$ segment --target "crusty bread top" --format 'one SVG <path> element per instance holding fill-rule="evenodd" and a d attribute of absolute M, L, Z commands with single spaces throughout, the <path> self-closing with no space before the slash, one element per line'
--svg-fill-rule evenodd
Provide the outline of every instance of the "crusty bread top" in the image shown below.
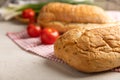
<path fill-rule="evenodd" d="M 99 51 L 103 51 L 107 53 L 108 51 L 108 53 L 114 51 L 112 52 L 116 51 L 114 52 L 120 52 L 120 26 L 116 26 L 116 27 L 99 28 L 97 29 L 89 30 L 85 31 L 85 34 L 84 32 L 78 40 L 77 40 L 79 44 L 79 46 L 82 50 L 93 51 L 97 50 Z"/>
<path fill-rule="evenodd" d="M 58 21 L 62 22 L 71 23 L 106 23 L 111 22 L 111 19 L 109 17 L 102 8 L 96 6 L 90 5 L 80 4 L 82 5 L 73 5 L 65 3 L 53 2 L 54 3 L 50 3 L 44 6 L 41 10 L 39 14 L 38 20 L 38 24 L 40 21 L 47 22 Z"/>
<path fill-rule="evenodd" d="M 64 42 L 61 42 L 65 45 L 72 42 L 76 41 L 77 44 L 81 50 L 86 51 L 93 50 L 93 52 L 96 48 L 96 51 L 98 47 L 98 49 L 102 48 L 104 52 L 105 51 L 108 49 L 111 51 L 111 50 L 114 51 L 119 50 L 118 53 L 119 51 L 120 53 L 120 49 L 117 48 L 120 48 L 120 25 L 118 25 L 118 26 L 98 28 L 96 27 L 97 28 L 85 29 L 77 28 L 69 31 L 63 34 L 58 40 L 59 42 L 59 40 Z M 57 41 L 56 42 L 57 44 Z"/>

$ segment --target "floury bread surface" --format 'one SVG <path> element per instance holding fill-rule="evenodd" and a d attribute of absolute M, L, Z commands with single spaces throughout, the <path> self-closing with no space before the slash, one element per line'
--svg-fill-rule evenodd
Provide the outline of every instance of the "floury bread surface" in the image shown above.
<path fill-rule="evenodd" d="M 80 4 L 82 5 L 73 5 L 65 3 L 53 2 L 55 3 L 50 3 L 46 5 L 41 9 L 37 20 L 38 24 L 39 24 L 44 27 L 51 27 L 56 29 L 60 32 L 65 32 L 71 29 L 78 27 L 91 25 L 95 26 L 93 25 L 104 26 L 102 25 L 107 26 L 105 25 L 110 26 L 116 24 L 115 22 L 114 24 L 112 19 L 110 19 L 110 18 L 102 8 L 96 6 L 90 5 Z"/>
<path fill-rule="evenodd" d="M 75 29 L 69 31 L 62 35 L 56 42 L 54 46 L 55 56 L 61 59 L 69 65 L 75 68 L 80 71 L 85 72 L 99 72 L 109 70 L 120 66 L 120 26 L 115 26 L 113 27 L 97 28 L 95 29 L 87 30 Z"/>

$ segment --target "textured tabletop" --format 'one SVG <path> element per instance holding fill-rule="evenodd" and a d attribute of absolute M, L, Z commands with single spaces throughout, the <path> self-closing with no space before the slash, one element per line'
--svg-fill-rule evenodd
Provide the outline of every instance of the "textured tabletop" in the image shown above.
<path fill-rule="evenodd" d="M 6 35 L 7 32 L 13 32 L 20 31 L 25 29 L 25 25 L 23 25 L 11 22 L 0 22 L 0 80 L 120 80 L 120 73 L 114 72 L 108 72 L 92 74 L 87 74 L 79 72 L 64 64 L 58 63 L 51 61 L 49 61 L 45 59 L 30 53 L 23 50 L 10 40 Z"/>

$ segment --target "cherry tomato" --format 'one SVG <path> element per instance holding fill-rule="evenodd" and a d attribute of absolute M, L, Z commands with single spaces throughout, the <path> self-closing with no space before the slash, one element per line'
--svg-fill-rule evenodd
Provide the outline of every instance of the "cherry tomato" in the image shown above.
<path fill-rule="evenodd" d="M 30 20 L 34 18 L 35 16 L 35 12 L 32 8 L 28 8 L 28 9 L 23 10 L 22 15 L 22 17 L 26 19 L 30 19 Z"/>
<path fill-rule="evenodd" d="M 59 32 L 56 30 L 52 28 L 44 28 L 41 33 L 41 39 L 42 43 L 47 44 L 52 44 L 56 41 L 59 36 Z"/>
<path fill-rule="evenodd" d="M 39 37 L 41 33 L 41 29 L 40 26 L 37 26 L 33 24 L 29 24 L 27 28 L 27 32 L 30 37 Z"/>

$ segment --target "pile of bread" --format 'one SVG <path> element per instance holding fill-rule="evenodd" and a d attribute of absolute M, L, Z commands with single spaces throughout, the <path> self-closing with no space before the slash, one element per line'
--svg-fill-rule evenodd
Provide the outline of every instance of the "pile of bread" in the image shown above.
<path fill-rule="evenodd" d="M 96 6 L 90 5 L 81 4 L 79 5 L 73 5 L 65 3 L 53 2 L 55 3 L 50 3 L 46 5 L 41 9 L 37 22 L 44 27 L 49 27 L 57 29 L 59 32 L 64 33 L 64 34 L 60 36 L 58 40 L 55 42 L 54 47 L 55 56 L 61 59 L 69 65 L 75 68 L 80 71 L 85 72 L 99 72 L 109 70 L 120 66 L 120 22 L 117 22 L 111 19 L 102 8 Z"/>

